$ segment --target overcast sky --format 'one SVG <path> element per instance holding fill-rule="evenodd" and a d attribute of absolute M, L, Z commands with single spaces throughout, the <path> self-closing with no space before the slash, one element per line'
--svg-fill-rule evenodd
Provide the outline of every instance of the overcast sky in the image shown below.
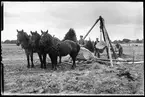
<path fill-rule="evenodd" d="M 17 39 L 16 34 L 17 36 L 17 32 L 16 29 L 20 30 L 22 29 L 29 34 L 30 34 L 30 30 L 33 31 L 37 30 L 41 35 L 41 30 L 47 30 L 48 28 L 50 35 L 54 35 L 60 39 L 64 39 L 63 38 L 70 28 L 74 28 L 76 32 L 77 38 L 81 35 L 85 36 L 85 35 L 99 17 L 100 15 L 104 18 L 105 22 L 105 25 L 111 40 L 120 40 L 124 38 L 135 39 L 143 39 L 143 2 L 4 2 L 4 29 L 1 33 L 1 37 L 2 41 L 3 41 L 7 39 L 13 40 L 11 39 Z M 87 37 L 86 39 L 90 38 L 89 37 L 93 40 L 98 37 L 99 39 L 100 37 L 99 23 L 98 23 Z"/>

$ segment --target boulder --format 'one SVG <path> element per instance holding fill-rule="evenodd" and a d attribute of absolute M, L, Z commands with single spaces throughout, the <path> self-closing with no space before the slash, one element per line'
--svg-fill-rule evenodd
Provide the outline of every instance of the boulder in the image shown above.
<path fill-rule="evenodd" d="M 105 49 L 103 48 L 107 46 L 106 42 L 102 41 L 99 42 L 94 46 L 98 49 Z"/>
<path fill-rule="evenodd" d="M 85 47 L 81 47 L 77 57 L 77 60 L 90 60 L 95 58 L 95 57 L 92 52 L 91 52 L 87 49 Z"/>
<path fill-rule="evenodd" d="M 103 53 L 104 50 L 107 46 L 106 42 L 102 41 L 98 42 L 95 46 L 97 50 L 98 49 L 100 53 Z"/>

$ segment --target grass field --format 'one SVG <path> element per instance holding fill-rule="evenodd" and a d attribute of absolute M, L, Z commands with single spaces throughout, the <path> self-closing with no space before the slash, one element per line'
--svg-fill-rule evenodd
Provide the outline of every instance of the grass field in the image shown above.
<path fill-rule="evenodd" d="M 117 64 L 119 65 L 114 64 L 114 67 L 110 68 L 109 64 L 103 64 L 93 61 L 88 62 L 86 61 L 82 61 L 77 63 L 77 67 L 73 70 L 71 70 L 71 64 L 73 63 L 66 62 L 67 58 L 65 57 L 61 58 L 63 59 L 57 71 L 52 71 L 51 68 L 51 64 L 48 56 L 47 59 L 47 69 L 41 69 L 40 67 L 40 63 L 37 54 L 34 54 L 34 63 L 35 67 L 33 68 L 27 68 L 27 62 L 24 50 L 19 46 L 17 46 L 14 44 L 2 44 L 2 61 L 4 68 L 4 94 L 12 94 L 10 95 L 17 94 L 144 94 L 144 63 L 131 64 L 123 63 Z M 135 52 L 135 60 L 139 59 L 140 60 L 144 60 L 144 54 L 143 45 L 135 46 L 123 45 L 123 48 L 124 54 L 129 55 L 131 59 L 133 54 L 133 49 Z M 124 75 L 122 75 L 129 71 L 130 77 Z"/>

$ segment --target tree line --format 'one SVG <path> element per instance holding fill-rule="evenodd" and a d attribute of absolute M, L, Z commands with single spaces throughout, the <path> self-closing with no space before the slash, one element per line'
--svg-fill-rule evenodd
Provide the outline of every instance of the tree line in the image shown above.
<path fill-rule="evenodd" d="M 141 39 L 132 40 L 128 39 L 124 38 L 126 39 L 118 40 L 114 40 L 113 43 L 143 43 L 144 41 L 144 39 L 139 40 Z"/>
<path fill-rule="evenodd" d="M 1 43 L 8 44 L 16 44 L 16 41 L 18 40 L 4 40 L 6 41 L 1 41 Z"/>
<path fill-rule="evenodd" d="M 143 43 L 144 41 L 144 39 L 138 39 L 134 40 L 126 39 L 127 38 L 120 40 L 115 40 L 111 42 L 114 43 Z M 8 40 L 8 39 L 4 41 L 1 41 L 1 43 L 10 44 L 16 44 L 16 41 L 18 40 Z M 87 41 L 86 39 L 85 41 Z M 93 40 L 92 42 L 94 42 Z"/>

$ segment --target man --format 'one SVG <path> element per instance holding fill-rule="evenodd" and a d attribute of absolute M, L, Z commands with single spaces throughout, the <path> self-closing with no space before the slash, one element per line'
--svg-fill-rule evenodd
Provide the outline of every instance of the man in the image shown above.
<path fill-rule="evenodd" d="M 99 41 L 97 37 L 96 40 L 94 44 L 94 55 L 96 56 L 97 53 L 97 57 L 100 58 L 99 48 L 98 50 L 96 47 L 96 45 Z"/>
<path fill-rule="evenodd" d="M 84 45 L 85 43 L 82 35 L 80 35 L 79 45 L 80 43 L 80 45 Z"/>
<path fill-rule="evenodd" d="M 121 57 L 123 53 L 123 49 L 121 45 L 118 43 L 114 46 L 116 46 L 115 49 L 117 49 L 119 51 L 119 55 L 118 53 L 119 57 Z"/>

